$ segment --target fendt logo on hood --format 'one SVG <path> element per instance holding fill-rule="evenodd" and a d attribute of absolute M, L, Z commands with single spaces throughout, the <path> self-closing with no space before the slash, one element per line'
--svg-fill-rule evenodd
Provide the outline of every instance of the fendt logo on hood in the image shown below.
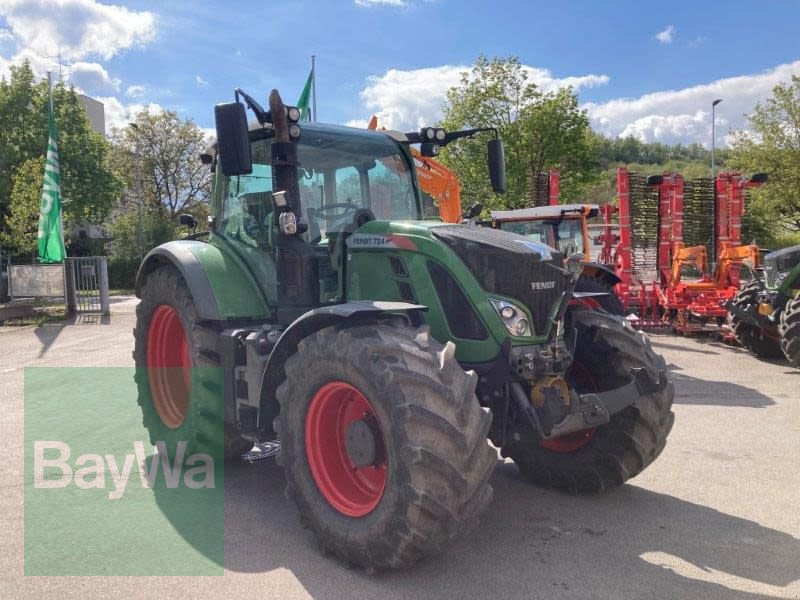
<path fill-rule="evenodd" d="M 545 282 L 538 281 L 540 282 L 531 282 L 531 288 L 533 291 L 537 291 L 550 290 L 555 288 L 556 282 L 554 281 L 543 281 Z"/>

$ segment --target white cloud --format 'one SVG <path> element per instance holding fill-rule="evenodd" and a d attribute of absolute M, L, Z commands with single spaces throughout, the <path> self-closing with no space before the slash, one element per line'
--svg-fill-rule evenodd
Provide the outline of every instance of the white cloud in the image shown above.
<path fill-rule="evenodd" d="M 355 0 L 355 4 L 358 6 L 367 7 L 382 5 L 389 6 L 403 7 L 407 5 L 406 0 Z"/>
<path fill-rule="evenodd" d="M 7 41 L 11 41 L 15 39 L 14 38 L 13 34 L 9 29 L 1 28 L 0 29 L 0 43 Z"/>
<path fill-rule="evenodd" d="M 125 95 L 132 98 L 137 98 L 143 96 L 147 88 L 143 85 L 130 85 L 126 90 Z"/>
<path fill-rule="evenodd" d="M 124 49 L 151 41 L 155 34 L 155 17 L 153 13 L 142 11 L 132 11 L 122 6 L 102 4 L 94 0 L 0 0 L 0 14 L 5 20 L 17 41 L 24 47 L 42 56 L 53 56 L 60 52 L 65 60 L 80 60 L 93 55 L 108 60 Z"/>
<path fill-rule="evenodd" d="M 89 93 L 93 94 L 115 92 L 119 91 L 121 82 L 118 78 L 111 78 L 103 66 L 97 63 L 81 62 L 71 63 L 70 69 L 70 81 L 77 87 Z"/>
<path fill-rule="evenodd" d="M 111 134 L 114 128 L 120 129 L 129 125 L 127 124 L 135 119 L 136 114 L 147 108 L 152 112 L 162 111 L 162 107 L 156 103 L 143 104 L 139 103 L 124 104 L 113 95 L 108 97 L 95 97 L 95 99 L 103 103 L 105 112 L 106 130 L 107 134 Z"/>
<path fill-rule="evenodd" d="M 209 85 L 208 81 L 204 79 L 199 75 L 196 75 L 195 79 L 197 87 L 200 88 L 207 88 Z"/>
<path fill-rule="evenodd" d="M 792 75 L 800 75 L 800 60 L 791 63 L 784 64 L 761 73 L 727 78 L 688 88 L 650 93 L 637 98 L 621 98 L 602 103 L 588 103 L 584 105 L 596 130 L 610 136 L 620 136 L 633 135 L 642 141 L 659 141 L 667 143 L 688 143 L 697 142 L 710 147 L 711 127 L 711 102 L 719 97 L 724 101 L 716 108 L 718 144 L 726 142 L 728 129 L 740 129 L 748 126 L 744 115 L 751 113 L 756 102 L 767 100 L 776 84 L 790 80 Z"/>
<path fill-rule="evenodd" d="M 377 114 L 379 126 L 395 129 L 413 129 L 436 122 L 442 118 L 442 105 L 446 99 L 447 90 L 459 84 L 463 72 L 472 70 L 470 66 L 456 65 L 445 65 L 413 70 L 390 69 L 382 75 L 368 77 L 366 86 L 360 93 L 363 104 L 363 116 L 347 122 L 352 126 L 366 126 L 366 120 L 373 114 Z M 549 70 L 525 66 L 529 81 L 537 84 L 545 92 L 568 86 L 576 89 L 605 85 L 610 79 L 605 75 L 591 75 L 555 78 Z"/>
<path fill-rule="evenodd" d="M 672 44 L 676 30 L 673 25 L 669 25 L 666 29 L 657 33 L 655 37 L 660 43 L 665 44 Z"/>

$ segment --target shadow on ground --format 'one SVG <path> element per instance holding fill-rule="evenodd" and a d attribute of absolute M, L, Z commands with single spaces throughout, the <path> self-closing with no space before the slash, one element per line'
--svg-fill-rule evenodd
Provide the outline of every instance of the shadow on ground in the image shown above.
<path fill-rule="evenodd" d="M 54 323 L 46 323 L 38 326 L 34 329 L 34 333 L 39 341 L 41 346 L 38 357 L 40 358 L 45 355 L 61 333 L 65 327 L 76 325 L 111 325 L 111 319 L 109 315 L 91 314 L 80 314 L 65 318 L 62 322 Z"/>
<path fill-rule="evenodd" d="M 671 379 L 675 387 L 675 403 L 690 405 L 713 405 L 731 407 L 765 408 L 776 404 L 773 399 L 755 389 L 726 381 L 716 381 L 692 377 L 679 372 L 681 368 L 671 364 L 669 367 Z"/>
<path fill-rule="evenodd" d="M 539 489 L 521 480 L 515 466 L 501 462 L 493 477 L 495 498 L 477 530 L 453 546 L 407 570 L 369 576 L 318 554 L 311 534 L 300 527 L 295 508 L 283 495 L 285 481 L 281 470 L 271 459 L 254 464 L 236 463 L 227 466 L 225 476 L 225 568 L 236 572 L 261 573 L 280 568 L 289 570 L 313 598 L 370 597 L 393 598 L 420 597 L 420 589 L 438 597 L 645 598 L 752 598 L 785 593 L 786 587 L 800 579 L 800 539 L 694 503 L 628 485 L 601 496 L 578 498 Z M 183 508 L 159 502 L 162 511 L 177 529 L 187 525 Z M 190 527 L 185 538 L 202 552 L 203 545 L 197 543 L 195 530 Z"/>

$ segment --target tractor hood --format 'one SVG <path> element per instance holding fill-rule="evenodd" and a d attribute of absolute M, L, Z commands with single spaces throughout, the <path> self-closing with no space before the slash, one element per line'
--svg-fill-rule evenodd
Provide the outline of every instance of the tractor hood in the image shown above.
<path fill-rule="evenodd" d="M 474 226 L 445 224 L 440 222 L 396 222 L 374 221 L 366 224 L 347 239 L 348 252 L 385 250 L 390 251 L 408 251 L 423 254 L 455 272 L 454 262 L 466 267 L 486 294 L 515 299 L 529 309 L 533 328 L 538 335 L 545 335 L 550 329 L 552 315 L 567 286 L 562 254 L 550 247 L 513 233 Z"/>
<path fill-rule="evenodd" d="M 531 314 L 534 330 L 542 333 L 548 330 L 552 312 L 565 291 L 567 280 L 562 267 L 563 257 L 557 250 L 520 235 L 481 227 L 451 225 L 431 229 L 432 235 L 451 248 L 467 266 L 487 293 L 515 298 L 527 306 Z"/>

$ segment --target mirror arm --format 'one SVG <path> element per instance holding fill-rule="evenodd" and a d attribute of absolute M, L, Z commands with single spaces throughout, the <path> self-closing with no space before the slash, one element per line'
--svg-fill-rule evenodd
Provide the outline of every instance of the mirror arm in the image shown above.
<path fill-rule="evenodd" d="M 482 132 L 493 132 L 495 140 L 499 138 L 498 130 L 493 127 L 486 127 L 484 128 L 480 128 L 470 129 L 448 133 L 446 135 L 444 140 L 438 145 L 444 146 L 455 140 L 467 137 L 471 137 Z"/>
<path fill-rule="evenodd" d="M 235 99 L 238 104 L 239 100 L 239 96 L 242 96 L 246 104 L 253 112 L 258 122 L 262 125 L 268 124 L 272 122 L 271 116 L 269 112 L 264 110 L 258 102 L 240 88 L 236 87 L 234 91 L 235 95 Z"/>

